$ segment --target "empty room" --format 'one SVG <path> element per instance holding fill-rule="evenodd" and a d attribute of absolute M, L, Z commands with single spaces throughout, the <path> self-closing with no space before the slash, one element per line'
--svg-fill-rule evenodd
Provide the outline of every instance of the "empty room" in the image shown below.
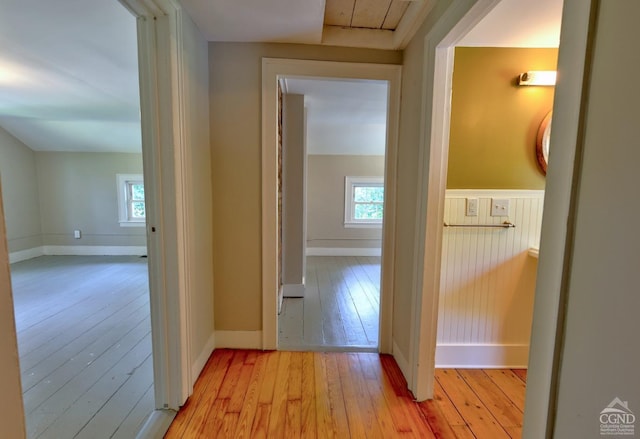
<path fill-rule="evenodd" d="M 82 5 L 82 21 L 55 5 L 33 5 L 29 2 L 15 2 L 2 10 L 16 18 L 17 26 L 2 26 L 2 68 L 11 73 L 1 78 L 0 166 L 22 384 L 28 438 L 96 437 L 132 438 L 155 407 L 145 220 L 145 210 L 135 18 L 117 2 L 102 4 L 91 2 Z"/>

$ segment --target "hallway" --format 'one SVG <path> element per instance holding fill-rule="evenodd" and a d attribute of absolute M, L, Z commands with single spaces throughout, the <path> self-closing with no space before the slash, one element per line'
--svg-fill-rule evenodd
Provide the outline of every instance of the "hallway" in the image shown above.
<path fill-rule="evenodd" d="M 509 439 L 521 437 L 526 372 L 522 370 L 468 370 L 438 369 L 435 400 L 421 403 L 414 402 L 399 368 L 391 356 L 371 353 L 301 352 L 230 350 L 215 350 L 194 387 L 194 393 L 178 413 L 165 438 L 289 438 L 298 437 L 321 438 L 350 438 L 381 437 Z"/>

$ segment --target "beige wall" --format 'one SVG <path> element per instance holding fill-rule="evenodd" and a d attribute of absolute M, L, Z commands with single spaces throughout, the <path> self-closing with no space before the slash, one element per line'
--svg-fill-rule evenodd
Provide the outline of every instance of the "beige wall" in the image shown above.
<path fill-rule="evenodd" d="M 0 127 L 0 176 L 2 181 L 7 237 L 9 252 L 15 252 L 41 246 L 42 240 L 41 217 L 40 213 L 35 153 L 29 148 L 5 130 Z"/>
<path fill-rule="evenodd" d="M 552 108 L 554 87 L 519 87 L 514 79 L 525 70 L 555 70 L 557 62 L 557 49 L 491 48 L 460 47 L 455 50 L 447 188 L 452 189 L 544 189 L 545 179 L 537 163 L 535 149 L 537 132 L 543 118 Z"/>
<path fill-rule="evenodd" d="M 206 361 L 212 347 L 210 343 L 214 331 L 213 314 L 212 223 L 211 151 L 209 145 L 209 105 L 208 48 L 207 43 L 186 13 L 183 17 L 183 35 L 187 92 L 188 104 L 186 110 L 185 119 L 187 126 L 188 161 L 189 177 L 194 190 L 188 194 L 188 204 L 191 211 L 189 228 L 191 232 L 190 249 L 189 283 L 192 291 L 190 303 L 190 329 L 192 357 L 192 365 L 196 369 L 204 365 L 195 363 Z M 194 370 L 193 380 L 200 371 Z"/>
<path fill-rule="evenodd" d="M 262 329 L 261 314 L 262 307 L 261 286 L 261 113 L 261 61 L 263 57 L 397 64 L 402 64 L 402 52 L 283 44 L 221 43 L 209 43 L 209 56 L 212 170 L 215 213 L 213 217 L 213 256 L 216 329 L 253 331 Z"/>
<path fill-rule="evenodd" d="M 142 173 L 142 154 L 112 153 L 42 152 L 37 152 L 35 156 L 42 223 L 43 245 L 71 245 L 142 246 L 146 245 L 145 227 L 120 227 L 118 220 L 116 173 Z M 73 239 L 73 229 L 81 229 L 82 239 Z"/>
<path fill-rule="evenodd" d="M 307 243 L 307 247 L 351 247 L 355 248 L 368 247 L 381 247 L 381 229 L 361 228 L 344 228 L 345 176 L 384 177 L 385 156 L 321 155 L 308 155 L 308 162 Z"/>
<path fill-rule="evenodd" d="M 3 437 L 21 439 L 26 437 L 21 384 L 14 312 L 10 274 L 10 269 L 6 241 L 5 218 L 2 206 L 2 192 L 0 188 L 0 335 L 0 389 L 2 389 L 2 397 L 0 401 L 0 422 Z"/>

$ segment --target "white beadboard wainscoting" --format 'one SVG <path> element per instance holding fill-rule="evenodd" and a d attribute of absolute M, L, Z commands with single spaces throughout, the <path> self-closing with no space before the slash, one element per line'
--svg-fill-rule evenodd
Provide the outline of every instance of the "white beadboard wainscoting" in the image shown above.
<path fill-rule="evenodd" d="M 447 190 L 444 222 L 451 224 L 499 224 L 508 219 L 516 228 L 444 227 L 443 241 L 436 363 L 438 367 L 509 367 L 514 368 L 527 366 L 534 297 L 537 260 L 529 255 L 529 249 L 539 247 L 544 191 L 496 190 Z M 490 217 L 492 198 L 510 199 L 509 215 L 505 217 Z M 466 216 L 467 198 L 478 198 L 478 216 Z"/>

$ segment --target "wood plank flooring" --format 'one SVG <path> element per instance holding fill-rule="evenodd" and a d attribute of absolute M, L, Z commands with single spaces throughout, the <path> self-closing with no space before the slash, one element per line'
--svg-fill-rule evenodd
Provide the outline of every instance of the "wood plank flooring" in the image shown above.
<path fill-rule="evenodd" d="M 376 352 L 378 344 L 380 293 L 380 257 L 329 257 L 309 256 L 307 262 L 305 298 L 285 298 L 279 318 L 279 348 L 289 350 L 318 351 L 336 350 L 365 351 Z"/>
<path fill-rule="evenodd" d="M 521 438 L 523 408 L 520 403 L 524 396 L 526 370 L 486 370 L 438 369 L 436 375 L 436 391 L 434 400 L 420 403 L 414 402 L 399 368 L 391 356 L 372 353 L 256 351 L 222 349 L 214 351 L 197 382 L 193 394 L 179 412 L 165 437 L 169 439 L 196 438 L 383 438 L 473 438 L 478 439 Z"/>
<path fill-rule="evenodd" d="M 46 256 L 12 264 L 11 269 L 28 439 L 93 438 L 133 438 L 154 407 L 147 264 L 144 258 L 128 256 Z"/>

